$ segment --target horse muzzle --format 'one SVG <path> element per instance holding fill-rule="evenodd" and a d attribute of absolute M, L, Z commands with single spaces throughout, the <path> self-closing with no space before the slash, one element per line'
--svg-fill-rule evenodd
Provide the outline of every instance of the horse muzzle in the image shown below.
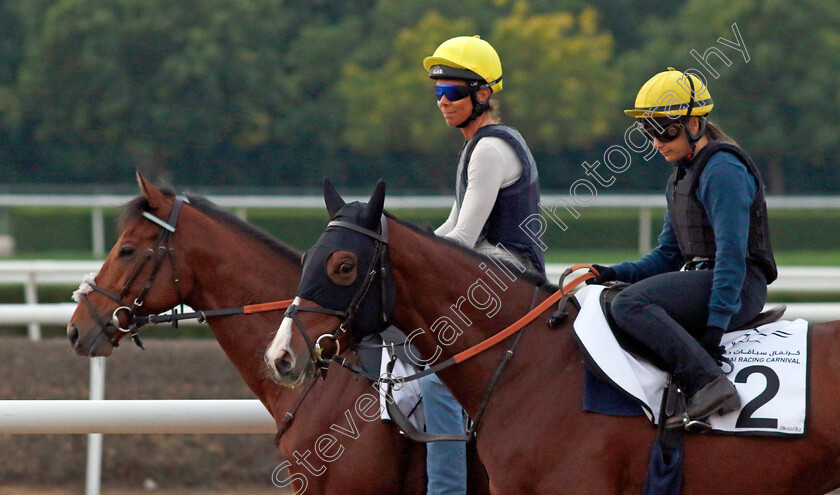
<path fill-rule="evenodd" d="M 301 363 L 295 357 L 293 353 L 284 349 L 273 349 L 269 348 L 264 355 L 264 360 L 269 371 L 270 378 L 277 384 L 288 387 L 295 387 L 303 383 L 307 377 L 305 372 L 307 371 L 306 362 Z"/>
<path fill-rule="evenodd" d="M 76 354 L 85 357 L 105 357 L 110 356 L 113 351 L 114 347 L 105 333 L 101 331 L 93 332 L 94 331 L 82 332 L 74 321 L 68 324 L 67 330 L 68 338 L 73 349 Z"/>

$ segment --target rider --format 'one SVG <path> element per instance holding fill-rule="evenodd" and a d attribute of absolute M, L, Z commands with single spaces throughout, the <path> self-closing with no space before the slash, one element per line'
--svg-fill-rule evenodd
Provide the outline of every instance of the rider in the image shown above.
<path fill-rule="evenodd" d="M 767 287 L 778 275 L 770 243 L 763 181 L 754 162 L 733 140 L 706 119 L 714 105 L 709 92 L 698 77 L 670 69 L 649 79 L 639 91 L 633 108 L 624 112 L 635 118 L 639 129 L 674 168 L 667 185 L 668 206 L 658 246 L 638 261 L 622 263 L 608 267 L 593 264 L 600 274 L 587 283 L 601 283 L 616 280 L 633 283 L 615 298 L 612 305 L 613 317 L 623 331 L 655 355 L 675 377 L 688 398 L 685 417 L 671 418 L 670 426 L 688 425 L 690 421 L 704 422 L 714 413 L 724 414 L 739 409 L 740 400 L 734 385 L 727 379 L 718 364 L 722 356 L 721 337 L 725 331 L 745 324 L 760 313 L 766 301 Z"/>
<path fill-rule="evenodd" d="M 485 254 L 508 260 L 517 265 L 544 273 L 543 252 L 519 225 L 534 213 L 539 214 L 539 191 L 536 164 L 525 141 L 516 130 L 500 124 L 497 103 L 490 97 L 502 89 L 502 69 L 499 56 L 490 44 L 478 37 L 462 36 L 445 41 L 423 63 L 431 79 L 436 80 L 435 91 L 438 106 L 447 124 L 460 129 L 466 141 L 460 155 L 456 178 L 456 199 L 448 219 L 434 232 Z M 461 442 L 436 442 L 427 444 L 428 494 L 466 494 L 466 446 Z M 421 379 L 427 430 L 431 433 L 464 433 L 463 410 L 435 374 Z"/>

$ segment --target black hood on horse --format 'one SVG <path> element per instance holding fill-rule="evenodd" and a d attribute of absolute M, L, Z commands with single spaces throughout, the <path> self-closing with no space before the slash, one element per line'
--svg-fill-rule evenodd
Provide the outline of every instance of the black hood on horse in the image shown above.
<path fill-rule="evenodd" d="M 342 313 L 353 340 L 357 342 L 364 336 L 381 331 L 387 326 L 396 301 L 396 290 L 390 275 L 390 261 L 387 251 L 387 224 L 383 215 L 385 183 L 380 180 L 368 203 L 355 202 L 345 203 L 329 180 L 324 179 L 324 195 L 331 221 L 315 245 L 304 254 L 303 272 L 297 295 L 313 302 L 326 309 Z M 338 252 L 347 252 L 352 255 L 342 262 L 338 269 L 342 275 L 348 275 L 338 280 L 331 276 L 328 266 L 331 257 Z"/>

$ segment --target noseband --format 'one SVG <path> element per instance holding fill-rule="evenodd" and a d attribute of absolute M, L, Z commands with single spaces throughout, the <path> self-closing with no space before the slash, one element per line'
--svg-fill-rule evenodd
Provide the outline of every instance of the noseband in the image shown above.
<path fill-rule="evenodd" d="M 324 349 L 320 343 L 324 339 L 332 341 L 336 346 L 336 350 L 333 355 L 341 353 L 341 347 L 338 339 L 346 333 L 352 344 L 352 334 L 349 330 L 377 276 L 380 278 L 382 299 L 381 304 L 383 326 L 388 322 L 390 315 L 386 314 L 387 309 L 386 292 L 385 287 L 386 283 L 387 235 L 387 218 L 383 215 L 380 222 L 380 234 L 352 223 L 343 221 L 332 221 L 328 224 L 327 229 L 332 227 L 349 229 L 363 234 L 371 238 L 375 241 L 374 251 L 369 268 L 358 290 L 344 310 L 336 310 L 318 307 L 302 307 L 296 304 L 290 305 L 284 316 L 292 319 L 294 325 L 302 336 L 308 347 L 311 358 L 304 373 L 305 376 L 310 366 L 316 366 L 322 377 L 326 377 L 330 358 L 322 356 Z M 298 313 L 307 312 L 325 314 L 338 317 L 341 323 L 337 331 L 332 334 L 324 334 L 318 337 L 313 343 L 307 332 L 303 323 L 298 317 Z"/>
<path fill-rule="evenodd" d="M 167 222 L 146 211 L 142 212 L 142 216 L 162 228 L 156 240 L 157 248 L 149 248 L 146 252 L 144 258 L 133 271 L 118 295 L 96 285 L 92 280 L 88 282 L 91 289 L 104 295 L 119 304 L 127 295 L 130 289 L 151 259 L 155 258 L 153 267 L 142 289 L 134 301 L 131 308 L 124 305 L 114 310 L 110 320 L 101 317 L 90 302 L 85 294 L 81 294 L 81 300 L 95 319 L 99 328 L 108 338 L 110 344 L 115 347 L 119 347 L 118 332 L 129 333 L 137 346 L 144 348 L 139 336 L 137 323 L 141 320 L 139 313 L 143 306 L 146 297 L 165 259 L 169 259 L 172 266 L 173 281 L 179 302 L 183 300 L 181 293 L 174 250 L 169 246 L 182 205 L 190 201 L 185 198 L 176 198 Z M 129 326 L 125 328 L 121 327 L 119 316 L 120 312 L 125 312 L 130 320 Z"/>

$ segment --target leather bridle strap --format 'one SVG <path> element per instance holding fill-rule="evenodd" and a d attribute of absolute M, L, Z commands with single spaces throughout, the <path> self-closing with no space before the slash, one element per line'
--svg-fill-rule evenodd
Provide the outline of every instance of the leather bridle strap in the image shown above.
<path fill-rule="evenodd" d="M 152 270 L 141 291 L 135 299 L 131 308 L 120 306 L 114 313 L 111 320 L 103 324 L 101 317 L 97 314 L 90 303 L 83 294 L 82 299 L 99 323 L 100 327 L 114 347 L 118 347 L 117 331 L 130 333 L 132 339 L 139 347 L 144 348 L 139 336 L 137 324 L 134 320 L 143 304 L 146 295 L 150 289 L 162 264 L 164 256 L 169 254 L 172 265 L 173 279 L 180 302 L 182 300 L 174 255 L 169 248 L 169 240 L 175 231 L 175 227 L 183 202 L 190 202 L 185 198 L 179 197 L 174 200 L 168 223 L 146 211 L 140 215 L 163 228 L 156 239 L 158 255 Z M 89 285 L 91 289 L 105 295 L 119 304 L 128 292 L 154 254 L 156 249 L 148 249 L 144 258 L 131 273 L 119 294 L 115 294 L 99 287 L 91 281 Z M 128 328 L 119 327 L 114 321 L 121 310 L 127 311 L 131 319 Z"/>
<path fill-rule="evenodd" d="M 84 294 L 80 299 L 86 307 L 88 311 L 104 334 L 108 337 L 110 343 L 115 347 L 119 345 L 115 337 L 116 333 L 116 329 L 113 320 L 107 320 L 100 315 L 93 305 Z M 103 290 L 99 292 L 105 293 L 111 297 L 112 295 L 106 291 Z M 97 289 L 93 284 L 88 284 L 95 290 Z"/>
<path fill-rule="evenodd" d="M 374 251 L 369 267 L 361 284 L 344 311 L 317 307 L 303 307 L 293 304 L 288 307 L 285 317 L 290 317 L 309 348 L 311 359 L 310 363 L 318 367 L 324 378 L 330 361 L 322 357 L 321 339 L 326 337 L 337 343 L 337 337 L 348 331 L 356 314 L 361 306 L 376 276 L 382 274 L 384 267 L 384 260 L 387 255 L 387 218 L 383 215 L 380 219 L 381 234 L 345 221 L 331 221 L 326 228 L 333 227 L 346 228 L 363 234 L 374 239 L 375 243 Z M 300 312 L 310 312 L 330 315 L 339 318 L 341 323 L 336 333 L 322 335 L 313 343 L 307 332 L 303 323 L 296 315 Z M 383 296 L 382 306 L 383 312 L 385 307 L 385 297 L 383 289 Z M 334 353 L 333 358 L 341 351 L 339 346 L 339 352 Z M 309 362 L 304 372 L 308 371 Z M 383 318 L 388 320 L 384 314 Z"/>
<path fill-rule="evenodd" d="M 310 312 L 330 315 L 338 317 L 340 319 L 344 318 L 346 313 L 344 312 L 317 307 L 301 307 L 296 304 L 290 304 L 283 318 L 291 318 L 294 325 L 302 336 L 306 344 L 310 354 L 310 359 L 302 373 L 303 377 L 307 374 L 311 366 L 316 366 L 322 377 L 326 379 L 326 375 L 329 365 L 329 361 L 321 358 L 320 339 L 324 337 L 332 338 L 335 342 L 335 336 L 328 334 L 320 336 L 314 343 L 308 334 L 303 323 L 298 317 L 298 312 Z"/>
<path fill-rule="evenodd" d="M 169 249 L 169 242 L 175 231 L 175 226 L 182 206 L 185 200 L 184 198 L 175 198 L 168 222 L 163 222 L 159 219 L 148 212 L 143 211 L 143 216 L 162 227 L 158 240 L 157 257 L 151 272 L 139 295 L 135 299 L 132 314 L 135 314 L 137 309 L 141 307 L 147 294 L 151 287 L 162 264 L 164 258 L 169 252 L 173 267 L 173 274 L 176 290 L 178 290 L 180 299 L 179 281 L 176 272 L 174 256 Z M 129 285 L 125 285 L 124 292 L 128 289 Z"/>
<path fill-rule="evenodd" d="M 274 440 L 275 446 L 278 446 L 281 438 L 291 425 L 297 411 L 301 404 L 317 382 L 319 380 L 311 380 L 299 394 L 289 411 L 287 411 L 279 427 Z"/>
<path fill-rule="evenodd" d="M 332 221 L 328 223 L 327 228 L 334 227 L 340 227 L 349 229 L 361 233 L 382 243 L 387 244 L 387 224 L 384 215 L 380 223 L 382 231 L 381 234 L 349 222 L 339 221 Z"/>
<path fill-rule="evenodd" d="M 168 246 L 169 240 L 171 236 L 175 231 L 175 226 L 183 203 L 189 200 L 180 197 L 175 199 L 168 221 L 168 223 L 146 211 L 140 214 L 145 218 L 162 227 L 162 229 L 156 240 L 157 248 L 153 249 L 149 248 L 146 252 L 145 258 L 139 263 L 127 280 L 118 296 L 114 299 L 118 301 L 122 300 L 127 294 L 131 287 L 142 272 L 149 260 L 150 261 L 156 250 L 160 253 L 156 262 L 156 266 L 153 270 L 152 274 L 144 286 L 144 290 L 135 299 L 135 306 L 139 300 L 139 306 L 142 306 L 142 302 L 148 289 L 151 285 L 162 260 L 163 254 Z"/>

